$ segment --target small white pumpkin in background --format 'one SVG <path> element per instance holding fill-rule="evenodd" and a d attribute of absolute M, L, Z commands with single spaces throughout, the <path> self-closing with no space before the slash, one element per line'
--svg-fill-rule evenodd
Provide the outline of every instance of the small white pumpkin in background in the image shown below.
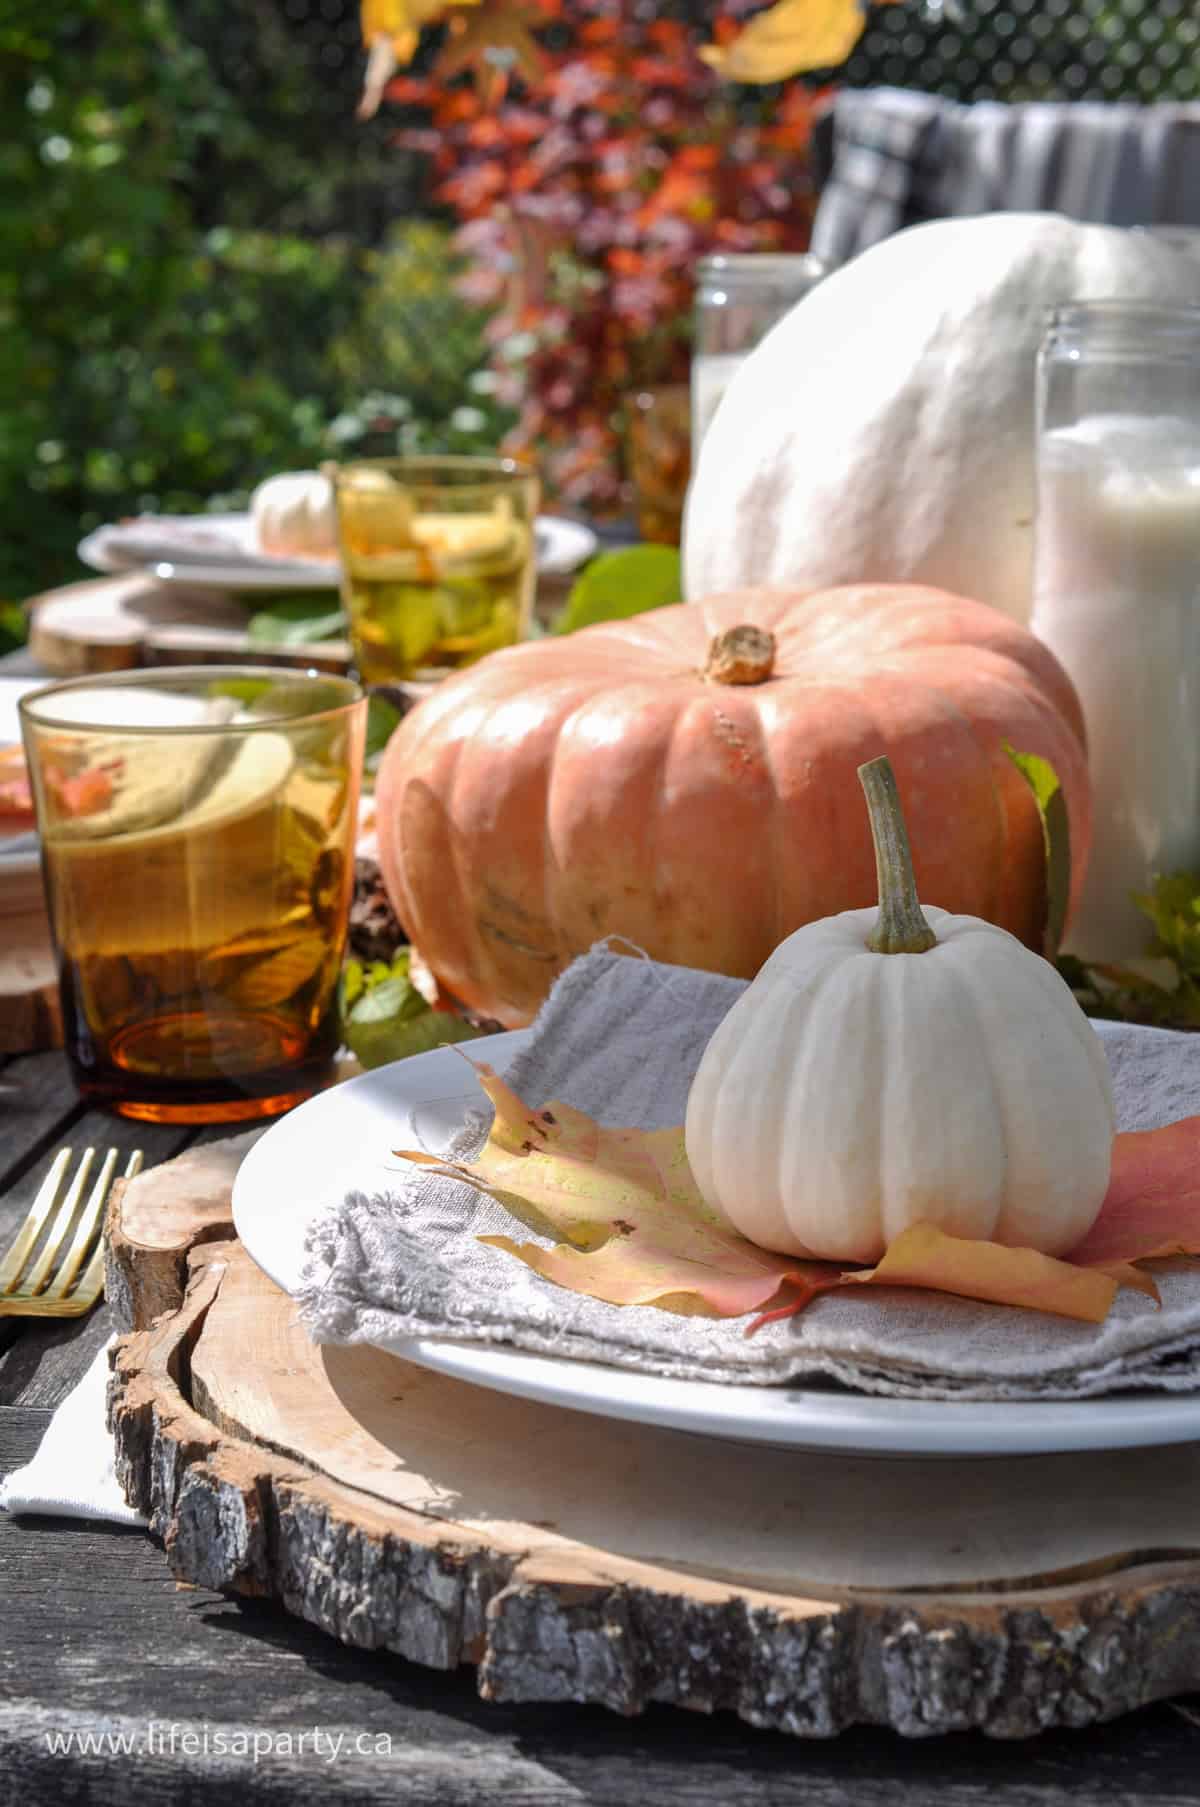
<path fill-rule="evenodd" d="M 764 1248 L 843 1261 L 874 1263 L 902 1230 L 925 1221 L 952 1235 L 1061 1254 L 1077 1244 L 1095 1221 L 1108 1188 L 1115 1123 L 1112 1088 L 1103 1046 L 1054 967 L 1003 930 L 976 918 L 920 907 L 892 768 L 882 758 L 859 768 L 871 817 L 880 887 L 880 908 L 850 911 L 803 926 L 780 944 L 713 1034 L 689 1091 L 685 1132 L 688 1162 L 705 1201 L 743 1235 Z"/>
<path fill-rule="evenodd" d="M 1027 624 L 1031 614 L 1035 363 L 1047 308 L 1076 298 L 1168 303 L 1200 300 L 1200 259 L 1145 232 L 1076 223 L 1058 215 L 1013 213 L 933 221 L 903 230 L 870 247 L 824 279 L 769 333 L 734 377 L 704 438 L 688 494 L 683 539 L 685 596 L 688 601 L 752 585 L 816 588 L 862 582 L 913 581 L 976 598 Z"/>
<path fill-rule="evenodd" d="M 337 534 L 332 485 L 328 477 L 318 471 L 311 470 L 280 474 L 267 479 L 256 488 L 250 499 L 250 513 L 259 550 L 272 556 L 333 557 L 337 550 Z"/>

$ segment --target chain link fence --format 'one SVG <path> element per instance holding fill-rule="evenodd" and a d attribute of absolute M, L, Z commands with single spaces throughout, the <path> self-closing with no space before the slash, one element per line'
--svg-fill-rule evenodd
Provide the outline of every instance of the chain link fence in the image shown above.
<path fill-rule="evenodd" d="M 845 68 L 834 78 L 854 88 L 885 84 L 933 92 L 960 101 L 1090 100 L 1148 103 L 1200 100 L 1200 13 L 1195 0 L 995 0 L 910 0 L 905 4 L 873 8 L 866 32 Z"/>

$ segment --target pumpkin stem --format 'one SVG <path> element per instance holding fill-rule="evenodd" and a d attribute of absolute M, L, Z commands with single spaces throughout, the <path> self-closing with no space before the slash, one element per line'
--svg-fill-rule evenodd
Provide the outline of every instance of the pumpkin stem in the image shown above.
<path fill-rule="evenodd" d="M 858 768 L 858 775 L 866 797 L 875 852 L 879 895 L 879 916 L 866 945 L 874 952 L 887 954 L 924 952 L 936 945 L 937 939 L 922 910 L 918 900 L 909 841 L 893 768 L 885 755 Z"/>
<path fill-rule="evenodd" d="M 761 683 L 772 675 L 777 643 L 772 633 L 750 624 L 741 624 L 714 636 L 710 643 L 704 673 L 706 680 L 729 685 L 748 685 Z"/>

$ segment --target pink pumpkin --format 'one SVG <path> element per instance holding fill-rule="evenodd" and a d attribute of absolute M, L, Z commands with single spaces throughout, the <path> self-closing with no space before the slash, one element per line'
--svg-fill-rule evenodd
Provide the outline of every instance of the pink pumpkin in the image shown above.
<path fill-rule="evenodd" d="M 403 721 L 387 747 L 377 785 L 382 873 L 397 914 L 442 987 L 471 1009 L 515 1027 L 530 1021 L 559 971 L 600 937 L 621 935 L 657 959 L 750 978 L 784 937 L 803 923 L 875 901 L 875 862 L 856 767 L 885 752 L 892 760 L 907 815 L 921 900 L 998 923 L 1037 948 L 1042 933 L 1044 850 L 1039 811 L 1002 743 L 1048 758 L 1061 779 L 1070 818 L 1076 898 L 1089 845 L 1091 806 L 1081 709 L 1068 677 L 1042 643 L 999 611 L 939 590 L 893 582 L 813 591 L 750 589 L 499 651 L 444 682 Z M 743 624 L 764 630 L 740 673 L 719 638 Z"/>

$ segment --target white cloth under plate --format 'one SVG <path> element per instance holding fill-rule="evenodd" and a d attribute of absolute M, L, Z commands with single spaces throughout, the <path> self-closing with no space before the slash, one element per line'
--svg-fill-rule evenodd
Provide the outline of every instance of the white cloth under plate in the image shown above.
<path fill-rule="evenodd" d="M 46 1515 L 107 1522 L 135 1528 L 146 1526 L 146 1519 L 126 1504 L 115 1475 L 113 1441 L 106 1422 L 106 1396 L 111 1342 L 99 1351 L 86 1373 L 57 1408 L 31 1461 L 0 1482 L 0 1509 L 15 1515 Z"/>

